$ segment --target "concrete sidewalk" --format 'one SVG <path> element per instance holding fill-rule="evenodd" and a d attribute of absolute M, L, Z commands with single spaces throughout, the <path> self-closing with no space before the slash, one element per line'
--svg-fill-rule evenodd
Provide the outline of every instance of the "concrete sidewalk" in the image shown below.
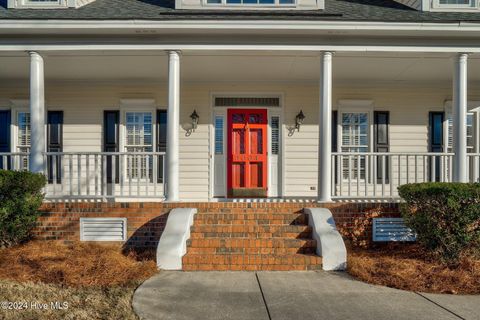
<path fill-rule="evenodd" d="M 147 281 L 137 289 L 133 299 L 134 311 L 143 319 L 173 319 L 177 320 L 188 319 L 214 320 L 237 319 L 267 320 L 296 319 L 350 319 L 354 320 L 371 319 L 407 320 L 418 319 L 457 319 L 480 320 L 480 296 L 463 296 L 420 294 L 383 287 L 369 285 L 352 279 L 344 273 L 306 272 L 164 272 Z"/>

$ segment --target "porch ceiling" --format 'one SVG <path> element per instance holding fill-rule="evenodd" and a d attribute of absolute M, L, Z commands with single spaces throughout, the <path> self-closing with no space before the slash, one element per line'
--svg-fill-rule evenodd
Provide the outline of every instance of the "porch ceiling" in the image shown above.
<path fill-rule="evenodd" d="M 181 67 L 182 81 L 199 82 L 203 81 L 216 82 L 258 82 L 319 81 L 319 54 L 289 54 L 267 53 L 262 54 L 247 52 L 227 53 L 219 52 L 203 53 L 187 52 L 183 54 Z M 167 71 L 167 58 L 159 53 L 130 54 L 126 52 L 110 53 L 95 52 L 87 54 L 50 53 L 45 56 L 45 72 L 47 81 L 65 80 L 82 81 L 138 81 L 159 82 L 166 81 Z M 334 58 L 334 82 L 341 82 L 451 82 L 452 64 L 450 55 L 434 54 L 379 54 L 369 53 L 357 54 L 337 53 Z M 23 52 L 17 55 L 8 54 L 0 54 L 0 80 L 5 83 L 28 80 L 29 59 Z M 480 67 L 480 56 L 471 56 L 469 60 L 469 81 L 480 82 Z"/>

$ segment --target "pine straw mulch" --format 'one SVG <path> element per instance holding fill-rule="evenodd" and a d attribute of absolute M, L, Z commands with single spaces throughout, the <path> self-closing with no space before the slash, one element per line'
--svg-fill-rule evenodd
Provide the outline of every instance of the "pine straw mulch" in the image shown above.
<path fill-rule="evenodd" d="M 142 259 L 133 253 L 124 255 L 118 245 L 104 245 L 76 242 L 70 245 L 55 241 L 34 241 L 18 246 L 0 250 L 0 279 L 14 281 L 23 283 L 27 282 L 51 284 L 67 287 L 99 287 L 126 286 L 149 278 L 157 271 L 155 261 Z"/>
<path fill-rule="evenodd" d="M 430 293 L 467 294 L 480 294 L 480 259 L 471 257 L 463 257 L 457 265 L 451 266 L 442 263 L 426 253 L 418 244 L 399 244 L 382 246 L 371 249 L 349 248 L 348 261 L 348 271 L 351 275 L 360 280 L 373 284 L 386 286 L 405 290 Z"/>

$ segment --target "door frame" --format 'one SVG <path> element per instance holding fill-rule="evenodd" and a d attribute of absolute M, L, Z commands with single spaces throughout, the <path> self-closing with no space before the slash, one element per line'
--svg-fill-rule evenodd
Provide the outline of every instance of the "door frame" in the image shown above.
<path fill-rule="evenodd" d="M 279 120 L 280 140 L 277 169 L 278 177 L 278 195 L 275 197 L 283 197 L 285 193 L 285 165 L 284 156 L 286 131 L 284 123 L 284 93 L 274 92 L 256 93 L 240 92 L 212 92 L 210 95 L 211 106 L 210 104 L 211 116 L 210 114 L 211 121 L 209 127 L 210 150 L 209 159 L 209 201 L 217 201 L 220 199 L 234 199 L 228 198 L 227 189 L 227 163 L 228 139 L 227 135 L 228 119 L 228 109 L 266 109 L 268 118 L 267 133 L 267 143 L 268 147 L 267 162 L 268 171 L 267 176 L 267 199 L 271 197 L 271 181 L 272 167 L 270 153 L 271 155 L 271 130 L 270 121 L 272 116 L 278 116 Z M 223 166 L 224 184 L 223 196 L 215 196 L 214 192 L 215 184 L 215 116 L 224 116 L 223 139 Z M 215 106 L 215 99 L 220 97 L 243 97 L 266 98 L 279 98 L 279 107 L 271 107 L 267 106 L 257 107 L 241 106 L 225 107 L 223 106 L 219 107 Z"/>

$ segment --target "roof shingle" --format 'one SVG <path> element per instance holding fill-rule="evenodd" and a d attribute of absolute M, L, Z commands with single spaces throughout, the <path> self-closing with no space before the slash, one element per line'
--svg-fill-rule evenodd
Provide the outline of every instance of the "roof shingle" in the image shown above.
<path fill-rule="evenodd" d="M 412 9 L 392 0 L 325 0 L 326 4 L 325 10 L 298 11 L 288 10 L 249 11 L 209 10 L 174 10 L 174 0 L 97 0 L 92 3 L 77 9 L 7 9 L 7 0 L 0 0 L 0 19 L 14 19 L 18 20 L 35 19 L 104 20 L 131 20 L 135 19 L 150 20 L 204 20 L 208 19 L 225 20 L 300 20 L 325 20 L 358 21 L 407 22 L 456 22 L 463 21 L 480 22 L 480 13 L 456 12 L 422 12 Z"/>

